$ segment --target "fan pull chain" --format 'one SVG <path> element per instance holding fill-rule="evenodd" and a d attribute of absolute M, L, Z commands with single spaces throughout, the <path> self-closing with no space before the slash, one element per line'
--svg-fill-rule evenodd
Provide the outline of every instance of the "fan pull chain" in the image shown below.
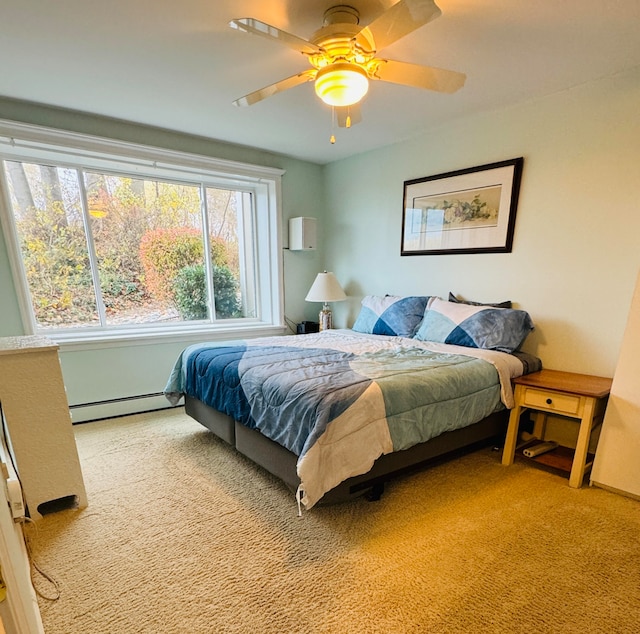
<path fill-rule="evenodd" d="M 330 142 L 331 144 L 335 144 L 336 140 L 335 135 L 335 127 L 336 115 L 335 108 L 333 105 L 331 108 L 332 115 L 331 128 Z"/>

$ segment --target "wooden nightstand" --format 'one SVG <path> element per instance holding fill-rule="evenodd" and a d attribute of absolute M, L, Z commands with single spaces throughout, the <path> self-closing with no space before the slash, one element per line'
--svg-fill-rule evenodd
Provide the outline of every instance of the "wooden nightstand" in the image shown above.
<path fill-rule="evenodd" d="M 547 414 L 551 413 L 581 420 L 576 447 L 573 457 L 565 448 L 565 460 L 562 459 L 562 447 L 538 457 L 539 462 L 570 471 L 569 486 L 576 488 L 581 487 L 585 472 L 591 468 L 592 459 L 587 462 L 589 441 L 594 426 L 602 422 L 611 385 L 613 379 L 552 370 L 544 370 L 523 376 L 513 379 L 515 404 L 510 414 L 502 460 L 502 465 L 511 465 L 514 460 L 521 413 L 526 409 L 535 410 L 534 429 L 534 437 L 544 440 Z M 552 454 L 559 450 L 560 455 L 553 459 Z"/>

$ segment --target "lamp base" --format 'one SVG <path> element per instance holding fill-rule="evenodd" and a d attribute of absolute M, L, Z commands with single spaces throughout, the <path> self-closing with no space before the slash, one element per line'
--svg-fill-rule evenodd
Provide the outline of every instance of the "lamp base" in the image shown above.
<path fill-rule="evenodd" d="M 319 330 L 321 331 L 325 330 L 332 329 L 332 313 L 331 309 L 327 307 L 323 307 L 319 314 Z"/>

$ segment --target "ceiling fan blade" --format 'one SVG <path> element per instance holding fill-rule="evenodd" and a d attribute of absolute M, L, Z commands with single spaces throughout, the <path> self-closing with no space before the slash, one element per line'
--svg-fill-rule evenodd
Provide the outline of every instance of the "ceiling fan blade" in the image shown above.
<path fill-rule="evenodd" d="M 360 104 L 354 104 L 350 106 L 335 107 L 336 116 L 339 127 L 348 128 L 361 122 L 362 118 Z"/>
<path fill-rule="evenodd" d="M 433 20 L 441 15 L 441 11 L 434 0 L 400 0 L 361 31 L 368 31 L 372 36 L 378 51 L 388 46 L 411 32 Z"/>
<path fill-rule="evenodd" d="M 301 53 L 309 55 L 317 54 L 323 51 L 314 44 L 296 36 L 275 27 L 252 18 L 240 18 L 229 21 L 229 26 L 240 31 L 257 35 L 264 37 L 273 41 L 277 41 Z"/>
<path fill-rule="evenodd" d="M 374 74 L 376 78 L 388 82 L 422 88 L 445 93 L 453 93 L 462 87 L 467 79 L 465 74 L 454 71 L 390 60 L 379 59 L 380 64 Z"/>
<path fill-rule="evenodd" d="M 250 93 L 234 101 L 232 105 L 239 106 L 250 106 L 273 95 L 286 90 L 315 79 L 317 73 L 316 69 L 309 69 L 302 72 Z"/>

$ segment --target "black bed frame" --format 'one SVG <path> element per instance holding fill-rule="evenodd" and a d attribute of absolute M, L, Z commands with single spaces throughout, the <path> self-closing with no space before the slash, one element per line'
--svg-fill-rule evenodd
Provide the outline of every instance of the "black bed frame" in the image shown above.
<path fill-rule="evenodd" d="M 416 470 L 438 461 L 494 443 L 503 443 L 508 417 L 508 410 L 502 410 L 468 427 L 444 433 L 428 441 L 404 450 L 384 455 L 377 459 L 368 473 L 347 479 L 323 496 L 320 503 L 331 503 L 342 502 L 364 494 L 371 499 L 378 499 L 383 491 L 385 482 L 393 478 Z M 297 455 L 253 429 L 244 426 L 193 397 L 185 396 L 185 412 L 251 460 L 282 480 L 292 491 L 296 491 L 300 482 L 296 471 Z"/>

